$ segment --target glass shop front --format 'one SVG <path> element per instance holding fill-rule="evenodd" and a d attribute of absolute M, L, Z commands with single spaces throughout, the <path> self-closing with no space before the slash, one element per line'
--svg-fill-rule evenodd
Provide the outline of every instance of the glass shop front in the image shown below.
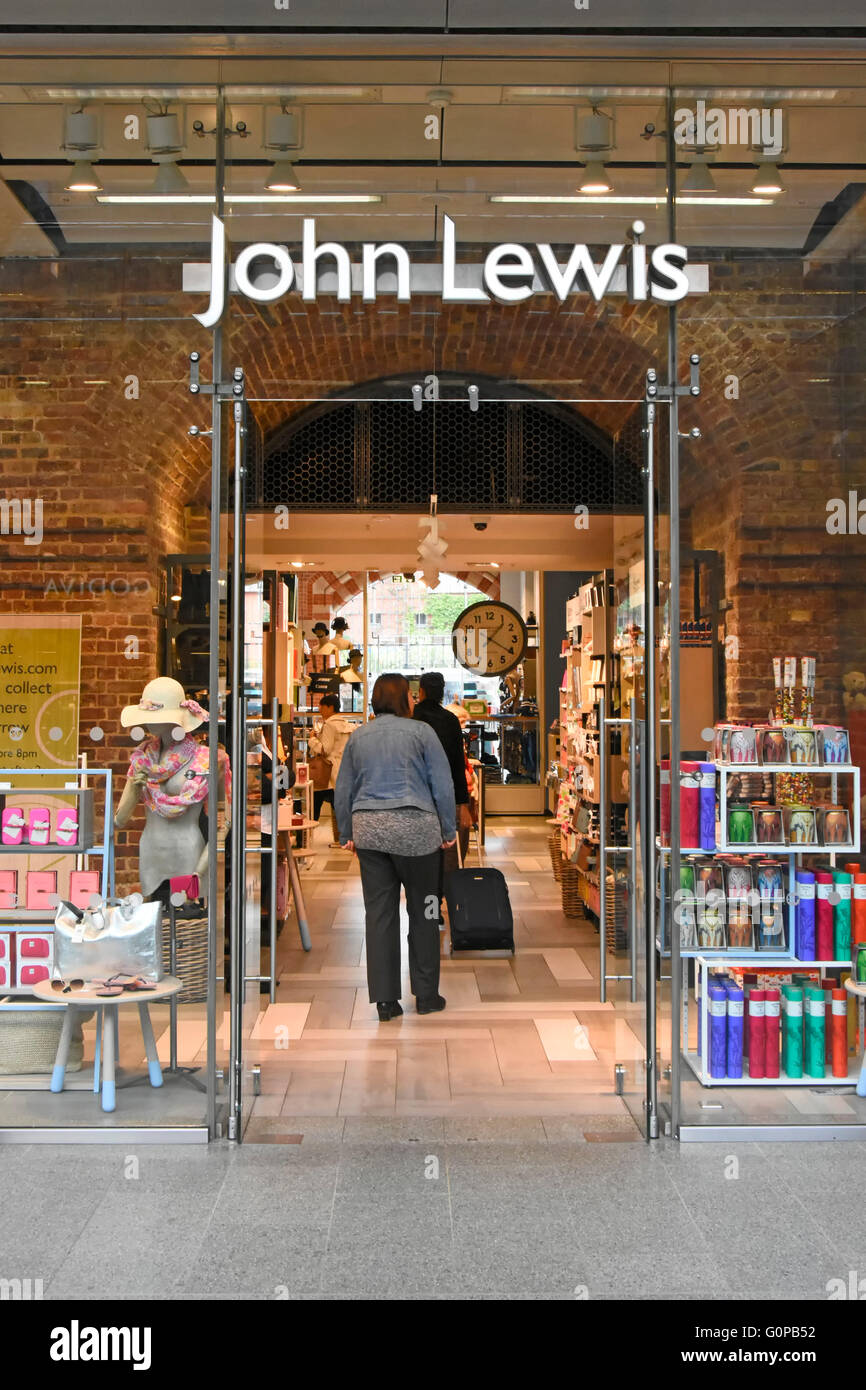
<path fill-rule="evenodd" d="M 335 788 L 315 770 L 335 712 L 344 738 L 369 719 L 376 676 L 442 671 L 445 703 L 460 721 L 468 780 L 466 864 L 503 868 L 513 910 L 514 950 L 462 961 L 444 913 L 440 975 L 450 1014 L 481 1028 L 490 999 L 520 1006 L 490 1037 L 491 1076 L 467 1084 L 446 1049 L 421 1084 L 448 1115 L 483 1083 L 485 1113 L 567 1113 L 586 1089 L 653 1137 L 865 1136 L 866 857 L 861 849 L 861 768 L 866 765 L 864 325 L 866 62 L 780 57 L 675 57 L 613 37 L 592 57 L 528 40 L 519 60 L 497 38 L 396 55 L 347 35 L 325 57 L 302 39 L 250 37 L 245 55 L 191 56 L 166 36 L 159 55 L 123 58 L 92 50 L 6 60 L 0 88 L 2 391 L 0 418 L 0 1141 L 239 1140 L 314 1116 L 410 1112 L 398 1057 L 419 1033 L 394 1033 L 395 1071 L 359 1079 L 349 1033 L 379 1026 L 367 996 L 359 871 L 323 812 Z"/>

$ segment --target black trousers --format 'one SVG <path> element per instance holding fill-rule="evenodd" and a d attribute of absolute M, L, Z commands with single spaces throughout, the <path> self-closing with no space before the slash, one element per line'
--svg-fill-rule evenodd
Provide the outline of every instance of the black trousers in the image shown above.
<path fill-rule="evenodd" d="M 358 848 L 366 918 L 366 949 L 369 998 L 371 1002 L 399 1000 L 401 992 L 400 889 L 404 887 L 409 918 L 408 947 L 411 988 L 416 998 L 427 1000 L 438 994 L 440 963 L 439 905 L 440 851 L 418 856 L 402 856 Z"/>

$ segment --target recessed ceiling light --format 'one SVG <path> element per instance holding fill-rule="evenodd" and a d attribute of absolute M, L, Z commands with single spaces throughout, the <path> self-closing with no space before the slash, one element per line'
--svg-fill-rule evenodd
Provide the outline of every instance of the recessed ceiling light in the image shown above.
<path fill-rule="evenodd" d="M 490 203 L 513 204 L 587 205 L 610 205 L 615 204 L 665 206 L 666 199 L 664 194 L 655 196 L 641 196 L 619 195 L 603 197 L 572 195 L 490 195 Z M 770 205 L 772 200 L 768 198 L 715 196 L 677 195 L 674 201 L 679 205 L 755 206 Z"/>
<path fill-rule="evenodd" d="M 225 204 L 258 204 L 339 205 L 378 204 L 383 201 L 383 195 L 361 194 L 230 194 L 225 195 Z M 171 194 L 141 193 L 105 195 L 96 200 L 101 204 L 119 204 L 134 205 L 183 203 L 212 205 L 217 201 L 214 194 Z"/>
<path fill-rule="evenodd" d="M 502 89 L 502 101 L 549 99 L 555 100 L 568 101 L 581 97 L 598 100 L 600 95 L 598 87 L 572 86 L 507 86 Z M 604 95 L 609 98 L 650 97 L 664 98 L 667 94 L 667 89 L 660 86 L 605 86 Z"/>
<path fill-rule="evenodd" d="M 290 562 L 293 568 L 303 568 L 305 562 L 297 560 Z"/>

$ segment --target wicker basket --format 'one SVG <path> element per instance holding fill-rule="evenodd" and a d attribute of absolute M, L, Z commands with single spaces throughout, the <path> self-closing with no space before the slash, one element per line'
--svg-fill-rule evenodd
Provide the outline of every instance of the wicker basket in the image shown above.
<path fill-rule="evenodd" d="M 178 1003 L 199 1003 L 207 1000 L 208 945 L 208 920 L 206 911 L 188 918 L 177 912 L 175 916 L 176 954 L 175 974 L 183 983 L 183 987 L 176 996 Z M 162 933 L 163 967 L 168 974 L 170 958 L 170 925 L 167 914 L 163 916 Z"/>
<path fill-rule="evenodd" d="M 575 866 L 563 859 L 561 870 L 560 880 L 562 896 L 562 911 L 565 916 L 571 918 L 584 917 L 584 910 L 579 890 L 580 876 Z"/>
<path fill-rule="evenodd" d="M 557 826 L 552 832 L 549 838 L 549 849 L 553 872 L 555 878 L 557 882 L 561 882 L 563 862 L 561 850 L 561 833 Z"/>
<path fill-rule="evenodd" d="M 0 1016 L 0 1075 L 46 1074 L 53 1071 L 61 1031 L 66 1013 L 62 1008 L 45 1010 L 5 1011 Z M 83 1056 L 83 1040 L 82 1023 L 94 1015 L 77 1008 L 67 1064 L 67 1071 L 81 1071 Z"/>
<path fill-rule="evenodd" d="M 606 944 L 609 951 L 617 953 L 628 951 L 629 942 L 629 924 L 628 915 L 629 901 L 627 880 L 622 877 L 616 878 L 609 872 L 606 879 Z"/>

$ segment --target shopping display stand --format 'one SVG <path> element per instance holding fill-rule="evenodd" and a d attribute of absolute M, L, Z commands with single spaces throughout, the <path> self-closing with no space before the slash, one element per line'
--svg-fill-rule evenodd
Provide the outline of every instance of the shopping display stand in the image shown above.
<path fill-rule="evenodd" d="M 0 845 L 0 865 L 8 858 L 34 855 L 75 856 L 75 868 L 87 869 L 87 860 L 93 855 L 101 859 L 100 894 L 107 899 L 115 894 L 115 872 L 112 805 L 113 774 L 111 770 L 88 767 L 28 769 L 0 768 L 0 811 L 14 795 L 33 796 L 18 780 L 30 777 L 57 780 L 57 785 L 38 785 L 38 795 L 75 797 L 79 819 L 78 842 L 68 846 L 53 843 L 39 846 L 24 842 L 19 846 Z M 50 974 L 54 962 L 53 939 L 55 908 L 30 909 L 17 907 L 0 911 L 0 931 L 19 932 L 26 928 L 31 933 L 35 930 L 51 939 L 51 952 L 45 962 Z M 53 996 L 35 1003 L 36 985 L 19 986 L 10 981 L 0 994 L 0 1018 L 5 1013 L 38 1012 L 65 1007 Z M 40 1072 L 1 1076 L 0 1085 L 9 1090 L 41 1090 L 49 1088 L 50 1076 Z M 93 800 L 96 787 L 88 784 L 91 778 L 104 779 L 104 813 L 101 839 L 95 839 L 93 833 Z M 77 1089 L 90 1084 L 83 1075 L 77 1074 L 73 1086 Z"/>
<path fill-rule="evenodd" d="M 151 1003 L 173 998 L 182 987 L 182 981 L 166 976 L 146 992 L 126 992 L 109 999 L 99 996 L 92 988 L 79 991 L 63 1001 L 66 1013 L 49 1088 L 54 1093 L 63 1092 L 65 1083 L 65 1070 L 77 1010 L 97 1011 L 96 1050 L 94 1062 L 93 1091 L 101 1094 L 101 1107 L 104 1112 L 113 1112 L 116 1107 L 116 1064 L 119 1051 L 119 1006 L 136 1004 L 148 1066 L 147 1078 L 136 1078 L 126 1085 L 145 1079 L 155 1088 L 163 1085 L 163 1074 L 158 1057 L 149 1009 Z M 48 981 L 33 986 L 33 993 L 46 1002 L 56 1005 L 57 999 Z"/>
<path fill-rule="evenodd" d="M 849 1068 L 848 1077 L 816 1076 L 791 1077 L 782 1072 L 778 1077 L 751 1077 L 745 1067 L 741 1077 L 712 1077 L 709 1064 L 709 995 L 710 971 L 723 966 L 772 974 L 802 970 L 823 974 L 830 969 L 851 969 L 851 959 L 803 960 L 795 954 L 796 861 L 804 855 L 825 854 L 833 867 L 838 854 L 851 855 L 860 853 L 860 817 L 856 813 L 860 800 L 860 768 L 853 764 L 732 764 L 717 762 L 719 839 L 714 850 L 683 846 L 681 856 L 711 857 L 719 855 L 757 856 L 787 860 L 787 949 L 772 952 L 764 949 L 680 947 L 683 1057 L 700 1083 L 706 1087 L 811 1087 L 852 1085 L 857 1079 L 857 1070 Z M 732 774 L 759 768 L 777 773 L 809 773 L 830 776 L 832 801 L 838 800 L 838 776 L 852 777 L 851 802 L 853 807 L 851 843 L 844 845 L 816 844 L 760 844 L 728 841 L 728 779 Z M 672 849 L 656 840 L 660 851 L 660 873 L 656 889 L 660 902 L 660 921 L 665 924 L 656 944 L 661 958 L 671 958 L 670 932 L 677 929 L 673 901 L 669 901 L 667 877 L 662 866 Z M 700 1050 L 689 1048 L 690 991 L 688 973 L 690 960 L 694 960 L 697 973 L 695 984 L 696 1003 L 700 1013 Z M 866 1057 L 859 1075 L 865 1090 L 857 1092 L 866 1096 Z M 850 979 L 844 986 L 851 993 L 866 996 L 866 988 L 852 988 Z"/>

